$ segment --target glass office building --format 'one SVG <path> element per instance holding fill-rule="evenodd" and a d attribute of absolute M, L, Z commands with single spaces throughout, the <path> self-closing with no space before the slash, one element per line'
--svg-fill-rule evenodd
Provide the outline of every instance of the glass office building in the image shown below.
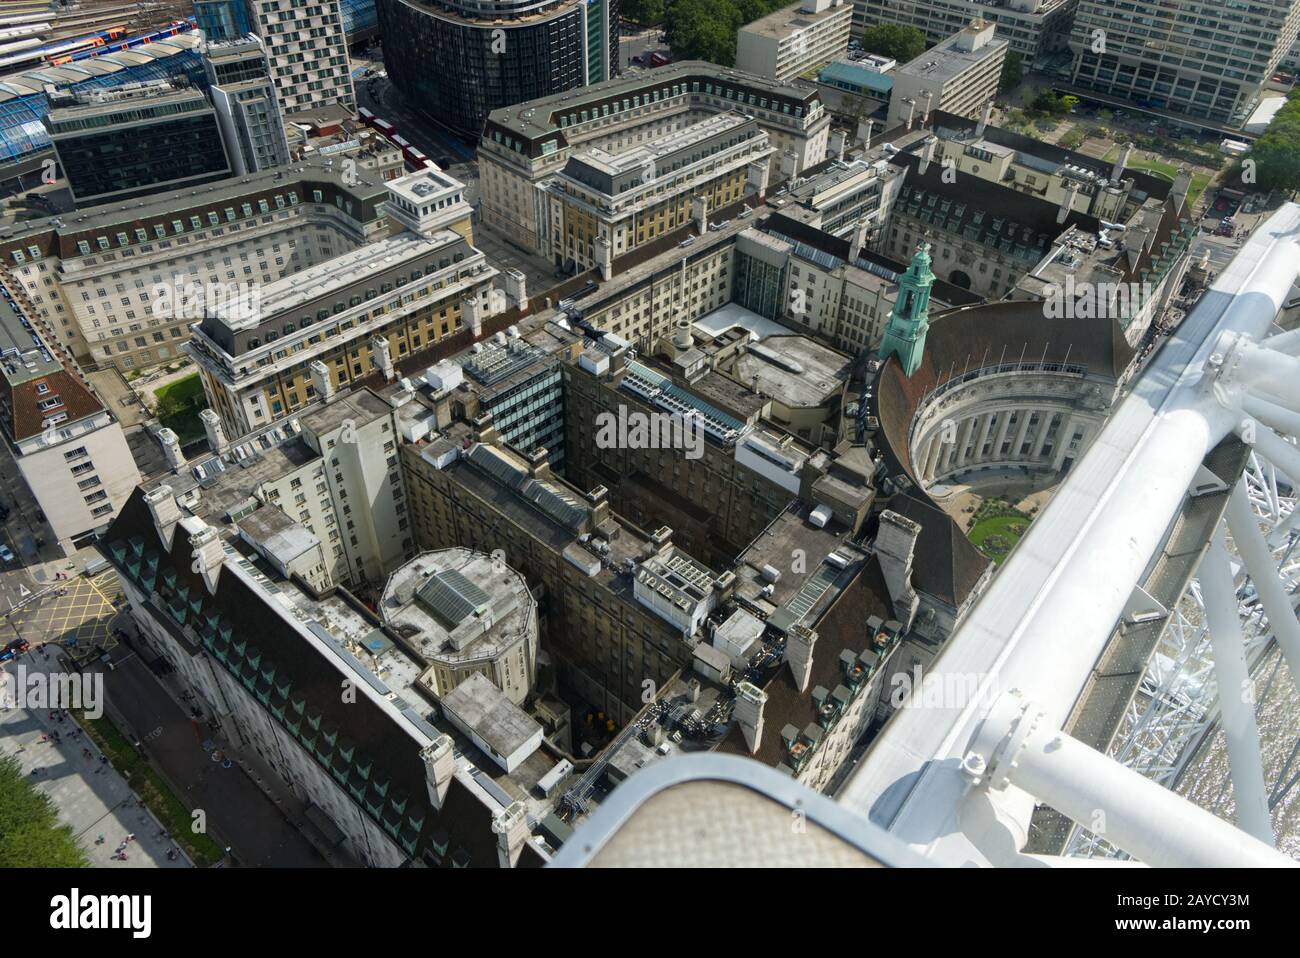
<path fill-rule="evenodd" d="M 376 0 L 341 0 L 340 5 L 343 27 L 350 43 L 362 37 L 374 34 L 377 26 Z"/>
<path fill-rule="evenodd" d="M 607 79 L 618 74 L 619 0 L 505 0 L 483 3 L 458 0 L 377 0 L 379 27 L 384 44 L 384 63 L 391 81 L 424 113 L 466 135 L 477 137 L 489 111 Z"/>
<path fill-rule="evenodd" d="M 198 28 L 209 41 L 232 40 L 245 35 L 252 31 L 252 23 L 244 0 L 194 0 L 194 14 Z"/>
<path fill-rule="evenodd" d="M 135 88 L 58 96 L 44 122 L 55 147 L 62 173 L 67 179 L 78 208 L 147 195 L 167 189 L 196 185 L 231 176 L 232 170 L 220 132 L 216 112 L 202 91 L 163 81 Z"/>
<path fill-rule="evenodd" d="M 206 78 L 196 35 L 185 34 L 129 51 L 11 76 L 0 82 L 0 180 L 4 177 L 6 168 L 23 162 L 48 149 L 51 142 L 42 120 L 49 113 L 49 101 L 43 89 L 47 84 L 79 93 L 180 76 L 184 76 L 193 87 L 206 87 Z"/>

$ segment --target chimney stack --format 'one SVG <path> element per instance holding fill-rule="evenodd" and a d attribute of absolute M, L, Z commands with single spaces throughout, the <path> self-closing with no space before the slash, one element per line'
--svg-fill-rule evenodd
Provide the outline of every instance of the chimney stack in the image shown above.
<path fill-rule="evenodd" d="M 856 130 L 856 140 L 863 143 L 866 150 L 870 150 L 872 142 L 873 130 L 873 121 L 868 118 L 861 118 L 858 122 Z"/>
<path fill-rule="evenodd" d="M 1112 172 L 1110 179 L 1116 186 L 1122 179 L 1122 175 L 1133 153 L 1135 148 L 1133 143 L 1129 142 L 1124 145 L 1114 166 Z"/>
<path fill-rule="evenodd" d="M 386 382 L 392 382 L 395 378 L 395 371 L 391 356 L 391 347 L 387 338 L 376 334 L 369 341 L 372 361 L 381 371 Z"/>
<path fill-rule="evenodd" d="M 976 137 L 983 137 L 987 127 L 991 121 L 994 107 L 994 101 L 991 97 L 987 102 L 980 120 L 976 128 Z"/>
<path fill-rule="evenodd" d="M 787 149 L 780 154 L 780 171 L 783 177 L 788 180 L 792 179 L 797 176 L 799 165 L 799 158 L 797 153 L 793 150 Z"/>
<path fill-rule="evenodd" d="M 690 201 L 691 209 L 691 217 L 697 228 L 698 234 L 702 236 L 707 232 L 708 224 L 708 207 L 707 198 L 700 196 L 692 196 Z"/>
<path fill-rule="evenodd" d="M 494 816 L 492 826 L 493 830 L 498 836 L 498 854 L 500 868 L 512 868 L 516 865 L 529 834 L 526 813 L 526 807 L 522 801 L 515 801 Z"/>
<path fill-rule="evenodd" d="M 468 296 L 462 301 L 463 319 L 464 325 L 471 333 L 473 339 L 477 341 L 482 335 L 482 314 L 481 305 L 477 296 Z"/>
<path fill-rule="evenodd" d="M 190 536 L 189 542 L 193 551 L 195 569 L 202 575 L 209 593 L 215 593 L 218 578 L 225 555 L 219 534 L 214 528 L 207 527 Z"/>
<path fill-rule="evenodd" d="M 756 753 L 760 745 L 763 728 L 763 712 L 767 697 L 766 693 L 749 682 L 742 681 L 736 688 L 736 694 L 734 714 L 740 726 L 751 754 Z"/>
<path fill-rule="evenodd" d="M 526 275 L 521 270 L 510 268 L 504 271 L 505 291 L 510 300 L 522 314 L 526 314 L 528 310 L 528 305 Z"/>
<path fill-rule="evenodd" d="M 931 134 L 924 140 L 918 172 L 924 175 L 933 160 L 938 141 L 937 136 Z"/>
<path fill-rule="evenodd" d="M 219 456 L 224 455 L 229 448 L 229 444 L 225 436 L 220 418 L 212 409 L 204 409 L 199 414 L 212 452 Z"/>
<path fill-rule="evenodd" d="M 427 788 L 430 800 L 435 809 L 441 811 L 455 771 L 455 762 L 452 738 L 443 733 L 419 754 L 425 766 Z"/>
<path fill-rule="evenodd" d="M 325 403 L 329 403 L 334 397 L 336 392 L 328 366 L 320 360 L 315 360 L 309 366 L 311 381 L 317 397 Z"/>
<path fill-rule="evenodd" d="M 753 193 L 761 200 L 765 197 L 768 186 L 770 173 L 770 160 L 765 156 L 763 159 L 750 163 L 747 169 L 747 181 L 746 186 L 749 191 Z"/>
<path fill-rule="evenodd" d="M 608 281 L 612 275 L 612 250 L 609 241 L 602 235 L 596 237 L 594 243 L 597 264 L 602 281 Z"/>
<path fill-rule="evenodd" d="M 169 469 L 177 471 L 183 468 L 186 462 L 177 434 L 169 428 L 163 426 L 156 434 L 162 448 Z"/>
<path fill-rule="evenodd" d="M 875 549 L 897 617 L 903 626 L 903 631 L 910 629 L 919 605 L 919 598 L 912 583 L 912 566 L 915 548 L 921 529 L 920 524 L 887 509 L 880 516 L 880 523 L 875 542 Z"/>
<path fill-rule="evenodd" d="M 867 236 L 870 220 L 868 215 L 864 215 L 855 228 L 851 242 L 850 253 L 850 262 L 861 257 L 866 245 Z"/>
<path fill-rule="evenodd" d="M 813 649 L 818 637 L 817 632 L 797 623 L 787 632 L 785 658 L 791 669 L 794 681 L 800 692 L 806 691 L 809 684 L 813 659 Z"/>
<path fill-rule="evenodd" d="M 1185 206 L 1191 183 L 1191 176 L 1185 166 L 1180 165 L 1171 192 L 1175 205 L 1175 213 L 1181 214 Z"/>
<path fill-rule="evenodd" d="M 1079 186 L 1075 181 L 1071 180 L 1067 184 L 1058 214 L 1057 219 L 1057 224 L 1064 224 L 1073 210 L 1073 202 L 1079 190 Z"/>
<path fill-rule="evenodd" d="M 915 116 L 916 102 L 914 98 L 908 97 L 903 100 L 908 106 L 905 123 L 908 130 L 912 130 L 913 121 Z"/>
<path fill-rule="evenodd" d="M 171 487 L 163 484 L 147 492 L 143 496 L 159 534 L 166 547 L 170 550 L 175 528 L 181 517 L 180 509 Z"/>
<path fill-rule="evenodd" d="M 829 139 L 829 146 L 828 153 L 830 157 L 838 161 L 842 161 L 846 152 L 847 140 L 847 135 L 844 130 L 837 129 L 831 132 Z"/>

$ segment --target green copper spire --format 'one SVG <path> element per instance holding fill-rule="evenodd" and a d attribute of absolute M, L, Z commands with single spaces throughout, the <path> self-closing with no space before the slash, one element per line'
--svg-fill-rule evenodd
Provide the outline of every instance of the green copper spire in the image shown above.
<path fill-rule="evenodd" d="M 880 351 L 880 359 L 885 360 L 892 354 L 897 355 L 905 374 L 910 377 L 920 365 L 928 329 L 928 311 L 931 288 L 936 278 L 931 269 L 930 245 L 924 242 L 918 249 L 908 269 L 900 278 L 900 286 L 895 304 L 886 327 Z"/>

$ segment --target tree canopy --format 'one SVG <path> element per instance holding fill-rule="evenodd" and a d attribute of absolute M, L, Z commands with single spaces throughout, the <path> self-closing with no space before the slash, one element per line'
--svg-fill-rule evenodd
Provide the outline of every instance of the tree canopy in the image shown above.
<path fill-rule="evenodd" d="M 1078 98 L 1069 96 L 1061 97 L 1049 88 L 1044 88 L 1037 95 L 1031 103 L 1031 109 L 1039 113 L 1055 116 L 1063 116 L 1070 112 L 1071 108 L 1078 104 Z"/>
<path fill-rule="evenodd" d="M 1248 160 L 1255 163 L 1256 184 L 1263 189 L 1291 192 L 1300 189 L 1300 88 L 1292 90 L 1287 97 L 1287 102 L 1278 112 L 1251 149 Z"/>
<path fill-rule="evenodd" d="M 906 63 L 921 55 L 926 50 L 926 41 L 924 33 L 916 27 L 888 24 L 881 24 L 866 29 L 862 36 L 862 46 L 867 52 L 895 59 L 900 63 Z"/>
<path fill-rule="evenodd" d="M 1004 60 L 999 82 L 999 92 L 1006 92 L 1016 87 L 1022 80 L 1024 76 L 1024 70 L 1023 55 L 1015 52 L 1008 52 Z"/>
<path fill-rule="evenodd" d="M 23 773 L 17 760 L 11 756 L 0 759 L 0 868 L 27 867 L 85 867 L 87 863 L 85 856 L 68 826 L 60 824 L 55 806 L 48 796 L 38 791 Z"/>
<path fill-rule="evenodd" d="M 636 23 L 644 25 L 658 24 L 663 22 L 665 14 L 665 0 L 623 0 L 621 7 L 621 15 Z"/>
<path fill-rule="evenodd" d="M 736 32 L 740 27 L 788 4 L 784 0 L 666 0 L 666 38 L 676 59 L 699 59 L 725 66 L 734 66 L 737 40 Z"/>

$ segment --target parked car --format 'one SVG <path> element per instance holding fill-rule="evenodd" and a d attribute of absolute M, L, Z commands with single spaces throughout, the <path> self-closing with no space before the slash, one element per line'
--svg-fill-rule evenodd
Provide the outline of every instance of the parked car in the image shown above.
<path fill-rule="evenodd" d="M 5 563 L 13 562 L 16 557 L 10 548 L 6 545 L 0 543 L 0 559 Z"/>

